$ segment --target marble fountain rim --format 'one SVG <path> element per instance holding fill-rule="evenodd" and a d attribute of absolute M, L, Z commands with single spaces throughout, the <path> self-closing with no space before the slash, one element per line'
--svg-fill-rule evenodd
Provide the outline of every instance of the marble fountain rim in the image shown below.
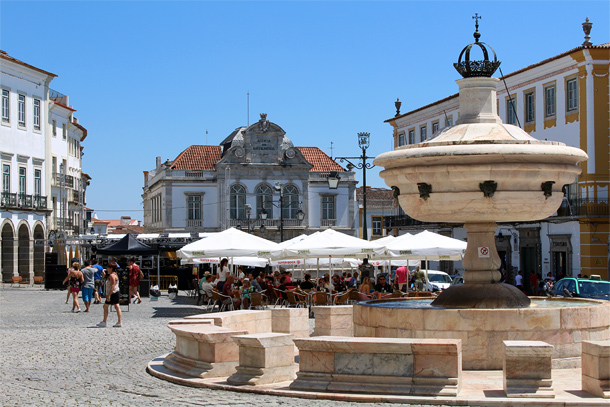
<path fill-rule="evenodd" d="M 362 301 L 353 304 L 355 305 L 383 309 L 422 309 L 428 311 L 462 311 L 466 310 L 479 311 L 495 311 L 518 310 L 528 310 L 543 309 L 547 310 L 573 308 L 582 310 L 583 306 L 565 306 L 565 305 L 554 307 L 539 308 L 535 307 L 503 308 L 448 308 L 442 307 L 408 308 L 377 307 L 375 304 L 381 304 L 391 302 L 422 301 L 432 300 L 433 302 L 434 298 L 421 298 L 414 297 L 410 298 L 392 298 L 372 300 Z M 590 306 L 602 305 L 610 303 L 610 301 L 598 299 L 580 298 L 561 298 L 553 297 L 553 298 L 537 296 L 527 297 L 533 300 L 541 300 L 555 302 L 581 302 L 590 303 Z"/>

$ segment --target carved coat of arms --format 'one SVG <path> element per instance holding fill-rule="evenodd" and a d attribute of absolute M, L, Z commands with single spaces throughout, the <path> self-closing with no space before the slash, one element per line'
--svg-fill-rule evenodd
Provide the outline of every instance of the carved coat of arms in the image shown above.
<path fill-rule="evenodd" d="M 269 128 L 270 123 L 267 119 L 267 114 L 265 113 L 261 113 L 260 115 L 259 126 L 259 130 L 263 131 L 261 132 L 266 132 Z"/>

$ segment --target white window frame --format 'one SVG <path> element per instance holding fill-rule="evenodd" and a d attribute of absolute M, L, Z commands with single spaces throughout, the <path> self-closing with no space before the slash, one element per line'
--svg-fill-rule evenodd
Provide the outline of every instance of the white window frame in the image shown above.
<path fill-rule="evenodd" d="M 41 196 L 42 194 L 42 170 L 38 168 L 34 168 L 34 195 L 37 196 Z"/>
<path fill-rule="evenodd" d="M 556 115 L 556 84 L 551 84 L 544 87 L 544 108 L 545 118 L 554 118 Z"/>
<path fill-rule="evenodd" d="M 513 96 L 506 98 L 506 122 L 507 124 L 516 125 L 517 123 L 517 105 L 516 98 Z"/>
<path fill-rule="evenodd" d="M 420 127 L 420 142 L 423 142 L 427 140 L 427 125 L 424 125 Z"/>
<path fill-rule="evenodd" d="M 266 184 L 261 184 L 256 187 L 256 196 L 257 200 L 256 207 L 256 217 L 259 219 L 263 209 L 266 211 L 268 219 L 273 219 L 273 189 L 270 185 Z"/>
<path fill-rule="evenodd" d="M 5 193 L 10 193 L 11 191 L 11 165 L 8 163 L 2 163 L 2 192 Z"/>
<path fill-rule="evenodd" d="M 41 100 L 37 98 L 33 98 L 33 126 L 34 130 L 40 131 L 41 129 Z"/>
<path fill-rule="evenodd" d="M 10 123 L 10 90 L 2 88 L 2 122 L 5 123 Z"/>
<path fill-rule="evenodd" d="M 19 93 L 18 96 L 18 126 L 21 127 L 26 127 L 26 96 L 23 94 Z"/>
<path fill-rule="evenodd" d="M 229 209 L 230 219 L 246 219 L 246 206 L 245 208 L 247 193 L 247 189 L 242 184 L 236 183 L 231 185 L 230 192 L 230 196 Z"/>
<path fill-rule="evenodd" d="M 192 220 L 201 221 L 203 217 L 203 196 L 200 194 L 187 194 L 187 220 Z"/>
<path fill-rule="evenodd" d="M 405 144 L 405 134 L 406 133 L 402 132 L 398 135 L 398 146 L 406 145 Z"/>
<path fill-rule="evenodd" d="M 524 96 L 525 112 L 524 110 L 525 119 L 525 123 L 535 123 L 535 115 L 536 111 L 535 104 L 536 104 L 535 91 L 533 90 L 525 93 Z"/>
<path fill-rule="evenodd" d="M 67 128 L 66 123 L 62 123 L 62 139 L 65 140 L 67 139 Z"/>
<path fill-rule="evenodd" d="M 439 121 L 436 121 L 432 123 L 432 133 L 433 135 L 437 133 L 439 130 Z"/>
<path fill-rule="evenodd" d="M 52 136 L 55 137 L 57 136 L 57 122 L 54 118 L 54 120 L 52 120 Z"/>
<path fill-rule="evenodd" d="M 453 121 L 452 116 L 447 116 L 445 120 L 446 127 L 449 127 L 453 125 Z"/>
<path fill-rule="evenodd" d="M 415 135 L 414 130 L 416 129 L 410 129 L 408 132 L 408 140 L 409 144 L 415 144 Z"/>
<path fill-rule="evenodd" d="M 281 210 L 283 210 L 283 219 L 297 219 L 297 213 L 299 209 L 299 199 L 300 195 L 299 190 L 294 184 L 290 184 L 283 186 L 282 194 L 283 198 L 282 206 Z"/>
<path fill-rule="evenodd" d="M 578 83 L 577 78 L 571 78 L 566 80 L 566 112 L 571 113 L 577 112 L 579 108 L 578 97 Z M 571 89 L 571 84 L 573 84 L 573 89 Z"/>
<path fill-rule="evenodd" d="M 321 212 L 320 210 L 322 220 L 332 220 L 336 221 L 336 195 L 324 194 L 326 195 L 321 195 Z"/>
<path fill-rule="evenodd" d="M 19 166 L 19 175 L 18 179 L 19 183 L 19 195 L 26 195 L 27 193 L 27 168 L 24 166 Z"/>
<path fill-rule="evenodd" d="M 381 216 L 372 216 L 371 219 L 371 229 L 372 235 L 377 236 L 383 236 L 383 217 Z"/>

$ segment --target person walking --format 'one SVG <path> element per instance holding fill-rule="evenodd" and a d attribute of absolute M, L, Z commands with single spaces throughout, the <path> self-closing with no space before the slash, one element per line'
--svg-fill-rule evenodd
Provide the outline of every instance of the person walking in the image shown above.
<path fill-rule="evenodd" d="M 82 298 L 86 308 L 84 312 L 89 312 L 91 303 L 93 298 L 95 274 L 97 271 L 97 269 L 91 266 L 91 260 L 85 262 L 85 267 L 81 270 L 83 277 Z"/>
<path fill-rule="evenodd" d="M 102 291 L 102 280 L 105 276 L 104 270 L 98 263 L 98 259 L 92 259 L 92 267 L 96 269 L 96 272 L 94 278 L 94 304 L 100 304 L 101 300 L 100 295 Z"/>
<path fill-rule="evenodd" d="M 396 268 L 396 275 L 395 282 L 398 289 L 399 290 L 403 292 L 408 292 L 409 271 L 408 271 L 407 267 L 403 266 Z"/>
<path fill-rule="evenodd" d="M 131 258 L 128 263 L 129 277 L 129 295 L 130 301 L 135 297 L 133 302 L 138 304 L 142 302 L 138 290 L 140 283 L 141 271 L 139 267 L 135 262 L 135 258 Z"/>
<path fill-rule="evenodd" d="M 104 328 L 107 326 L 107 320 L 110 306 L 113 305 L 117 313 L 118 320 L 114 327 L 122 327 L 122 315 L 119 303 L 120 298 L 119 287 L 119 280 L 116 271 L 116 266 L 112 264 L 107 265 L 108 276 L 104 290 L 106 297 L 106 301 L 103 307 L 103 321 L 97 324 L 97 327 Z"/>
<path fill-rule="evenodd" d="M 78 294 L 80 291 L 81 284 L 84 282 L 83 274 L 80 270 L 80 263 L 74 262 L 68 274 L 62 283 L 64 284 L 68 283 L 69 291 L 71 294 L 73 299 L 72 312 L 81 312 L 78 300 Z"/>

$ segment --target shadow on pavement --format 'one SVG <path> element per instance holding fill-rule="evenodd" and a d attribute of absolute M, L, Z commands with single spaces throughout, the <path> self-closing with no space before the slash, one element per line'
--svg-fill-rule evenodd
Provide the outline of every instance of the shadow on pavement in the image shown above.
<path fill-rule="evenodd" d="M 153 307 L 154 313 L 152 318 L 183 318 L 187 316 L 201 314 L 205 312 L 202 308 L 182 308 L 160 307 Z"/>

